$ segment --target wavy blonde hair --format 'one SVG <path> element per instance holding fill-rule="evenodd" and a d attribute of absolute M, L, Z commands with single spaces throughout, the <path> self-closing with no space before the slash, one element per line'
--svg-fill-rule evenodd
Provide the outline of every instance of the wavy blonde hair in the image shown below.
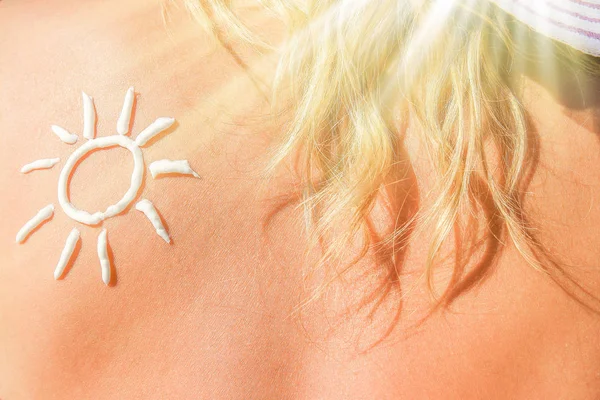
<path fill-rule="evenodd" d="M 533 143 L 528 127 L 526 114 L 509 71 L 516 59 L 528 56 L 519 52 L 518 37 L 527 35 L 529 30 L 487 1 L 451 0 L 257 0 L 263 5 L 281 17 L 289 28 L 288 41 L 279 49 L 280 57 L 275 80 L 275 93 L 283 87 L 291 93 L 291 117 L 284 140 L 273 158 L 271 169 L 294 153 L 302 163 L 300 170 L 305 184 L 303 204 L 307 212 L 315 241 L 331 236 L 320 264 L 343 258 L 344 249 L 359 234 L 363 237 L 361 257 L 373 244 L 368 222 L 370 214 L 387 178 L 395 168 L 404 168 L 397 160 L 402 137 L 393 120 L 393 107 L 400 106 L 406 119 L 410 113 L 421 127 L 423 141 L 436 171 L 436 198 L 432 205 L 407 218 L 378 243 L 407 243 L 410 229 L 417 219 L 434 228 L 424 275 L 433 293 L 432 277 L 436 258 L 464 214 L 480 211 L 485 203 L 502 228 L 491 233 L 507 236 L 527 261 L 536 268 L 552 273 L 547 263 L 540 262 L 541 246 L 532 235 L 523 212 L 522 190 L 527 180 Z M 266 47 L 237 16 L 231 0 L 186 0 L 187 6 L 200 21 L 222 41 L 240 39 L 259 47 Z M 343 234 L 332 235 L 341 220 L 349 227 Z M 488 150 L 490 145 L 496 151 L 493 159 Z"/>

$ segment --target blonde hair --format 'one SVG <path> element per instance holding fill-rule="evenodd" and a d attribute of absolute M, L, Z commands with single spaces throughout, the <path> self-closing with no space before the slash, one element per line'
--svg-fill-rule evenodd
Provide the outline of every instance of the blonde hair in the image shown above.
<path fill-rule="evenodd" d="M 291 93 L 291 117 L 284 140 L 273 158 L 272 168 L 291 155 L 296 155 L 302 163 L 301 173 L 305 184 L 304 200 L 315 242 L 330 236 L 320 265 L 343 258 L 344 248 L 360 233 L 363 238 L 361 256 L 373 245 L 368 225 L 369 216 L 386 180 L 395 168 L 400 168 L 398 149 L 403 136 L 394 127 L 393 106 L 399 105 L 405 118 L 411 115 L 422 129 L 422 138 L 436 171 L 437 197 L 432 205 L 408 218 L 378 243 L 407 243 L 410 229 L 418 218 L 427 226 L 434 226 L 424 275 L 433 293 L 432 276 L 436 258 L 463 216 L 489 206 L 490 234 L 507 236 L 531 266 L 552 274 L 548 264 L 540 262 L 541 247 L 532 234 L 523 211 L 522 190 L 527 181 L 533 148 L 525 111 L 508 71 L 520 55 L 514 37 L 527 35 L 528 30 L 487 1 L 449 0 L 258 0 L 261 4 L 280 16 L 289 26 L 289 38 L 282 48 L 275 80 L 275 91 L 284 88 Z M 208 29 L 224 40 L 241 39 L 258 47 L 267 47 L 236 16 L 231 0 L 186 0 L 187 6 Z M 349 224 L 344 234 L 332 235 L 340 220 Z M 496 152 L 493 159 L 487 150 L 490 143 Z M 491 227 L 497 221 L 501 227 L 498 231 Z M 450 286 L 442 298 L 452 292 Z"/>

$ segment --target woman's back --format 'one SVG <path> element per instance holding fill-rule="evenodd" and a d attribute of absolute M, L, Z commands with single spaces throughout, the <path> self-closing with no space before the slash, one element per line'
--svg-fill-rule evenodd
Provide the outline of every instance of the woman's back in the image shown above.
<path fill-rule="evenodd" d="M 261 175 L 286 119 L 271 117 L 264 84 L 274 71 L 274 56 L 236 47 L 240 58 L 213 44 L 182 7 L 168 6 L 165 27 L 159 3 L 113 1 L 85 3 L 64 0 L 55 2 L 0 2 L 0 108 L 2 201 L 0 243 L 0 399 L 90 398 L 389 399 L 517 399 L 546 398 L 591 399 L 600 397 L 600 322 L 597 315 L 568 295 L 547 276 L 528 265 L 511 244 L 497 244 L 498 261 L 468 266 L 473 281 L 450 306 L 430 314 L 430 295 L 420 278 L 429 247 L 427 233 L 413 234 L 397 282 L 372 252 L 315 298 L 322 276 L 306 277 L 307 245 L 296 179 L 287 167 L 268 180 Z M 78 134 L 82 125 L 81 89 L 93 97 L 98 117 L 97 136 L 113 135 L 125 92 L 130 85 L 137 91 L 132 137 L 160 116 L 172 116 L 178 121 L 172 130 L 142 149 L 146 165 L 159 159 L 187 160 L 201 178 L 169 176 L 155 180 L 146 172 L 140 196 L 154 202 L 173 241 L 165 244 L 145 216 L 134 209 L 105 222 L 115 274 L 109 287 L 102 284 L 96 246 L 99 228 L 76 223 L 63 213 L 56 200 L 58 173 L 75 147 L 60 142 L 49 129 L 53 123 Z M 533 193 L 526 201 L 545 245 L 580 267 L 575 274 L 593 294 L 600 294 L 600 276 L 597 270 L 600 210 L 594 199 L 600 198 L 597 128 L 587 118 L 593 111 L 565 111 L 540 84 L 529 81 L 525 95 L 540 138 L 540 162 L 528 189 Z M 79 164 L 70 184 L 72 202 L 85 209 L 101 209 L 118 200 L 127 189 L 133 164 L 124 148 L 93 152 Z M 403 146 L 411 158 L 411 174 L 388 186 L 402 204 L 426 207 L 432 189 L 429 165 L 411 123 Z M 241 14 L 273 43 L 282 40 L 283 29 L 265 10 L 247 7 Z M 81 230 L 81 246 L 75 250 L 77 258 L 58 282 L 51 275 L 72 227 Z M 55 204 L 55 216 L 20 245 L 14 244 L 14 234 L 46 204 Z M 20 166 L 36 159 L 60 157 L 61 163 L 53 169 L 21 175 Z M 450 268 L 442 266 L 435 275 L 441 283 L 450 280 Z M 319 258 L 313 250 L 307 260 Z"/>

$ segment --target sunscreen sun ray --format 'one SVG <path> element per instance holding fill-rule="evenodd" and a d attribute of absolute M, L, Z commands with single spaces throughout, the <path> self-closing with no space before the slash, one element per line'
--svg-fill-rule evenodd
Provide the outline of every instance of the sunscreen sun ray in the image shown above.
<path fill-rule="evenodd" d="M 54 211 L 54 207 L 52 204 L 43 208 L 31 219 L 20 229 L 16 236 L 16 243 L 22 243 L 28 237 L 30 233 L 44 222 L 52 218 Z"/>
<path fill-rule="evenodd" d="M 83 106 L 84 121 L 83 130 L 83 136 L 87 139 L 93 139 L 95 135 L 95 128 L 96 118 L 94 106 L 92 97 L 91 97 L 84 92 L 82 92 Z"/>
<path fill-rule="evenodd" d="M 34 161 L 23 166 L 20 171 L 22 173 L 28 173 L 34 170 L 47 169 L 51 168 L 61 160 L 58 158 L 53 158 L 51 159 L 42 159 Z"/>
<path fill-rule="evenodd" d="M 100 263 L 101 267 L 101 272 L 102 280 L 107 286 L 110 282 L 111 274 L 110 261 L 108 255 L 108 251 L 107 230 L 103 229 L 98 237 L 97 250 Z"/>
<path fill-rule="evenodd" d="M 154 206 L 149 200 L 143 199 L 136 204 L 135 208 L 139 211 L 143 212 L 152 224 L 156 231 L 156 232 L 165 242 L 170 243 L 170 239 L 169 235 L 163 225 L 159 215 Z"/>
<path fill-rule="evenodd" d="M 65 129 L 59 126 L 55 125 L 51 125 L 51 129 L 54 134 L 63 142 L 67 144 L 73 144 L 77 142 L 78 140 L 78 136 L 69 132 Z"/>
<path fill-rule="evenodd" d="M 129 133 L 129 129 L 132 112 L 133 104 L 135 95 L 134 88 L 130 87 L 127 91 L 125 97 L 121 113 L 118 119 L 117 124 L 117 132 L 122 135 L 126 135 Z"/>
<path fill-rule="evenodd" d="M 57 281 L 64 273 L 64 271 L 70 260 L 72 256 L 76 246 L 80 238 L 80 233 L 78 229 L 74 228 L 70 233 L 67 239 L 59 260 L 54 272 L 54 277 Z"/>
<path fill-rule="evenodd" d="M 190 166 L 188 160 L 176 160 L 174 161 L 166 159 L 162 159 L 151 163 L 149 167 L 152 177 L 155 178 L 160 175 L 171 173 L 186 175 L 191 175 L 197 178 L 201 178 Z"/>
<path fill-rule="evenodd" d="M 146 143 L 159 134 L 167 129 L 172 126 L 175 121 L 175 118 L 165 117 L 161 117 L 157 119 L 140 133 L 136 138 L 135 141 L 140 147 L 146 145 Z"/>

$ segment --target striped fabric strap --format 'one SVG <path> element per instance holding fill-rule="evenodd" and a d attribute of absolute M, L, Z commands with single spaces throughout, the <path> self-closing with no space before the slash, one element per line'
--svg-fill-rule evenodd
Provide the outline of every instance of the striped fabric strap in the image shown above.
<path fill-rule="evenodd" d="M 600 56 L 600 0 L 491 0 L 498 6 L 538 32 L 551 38 L 566 44 L 585 53 L 595 56 Z"/>

